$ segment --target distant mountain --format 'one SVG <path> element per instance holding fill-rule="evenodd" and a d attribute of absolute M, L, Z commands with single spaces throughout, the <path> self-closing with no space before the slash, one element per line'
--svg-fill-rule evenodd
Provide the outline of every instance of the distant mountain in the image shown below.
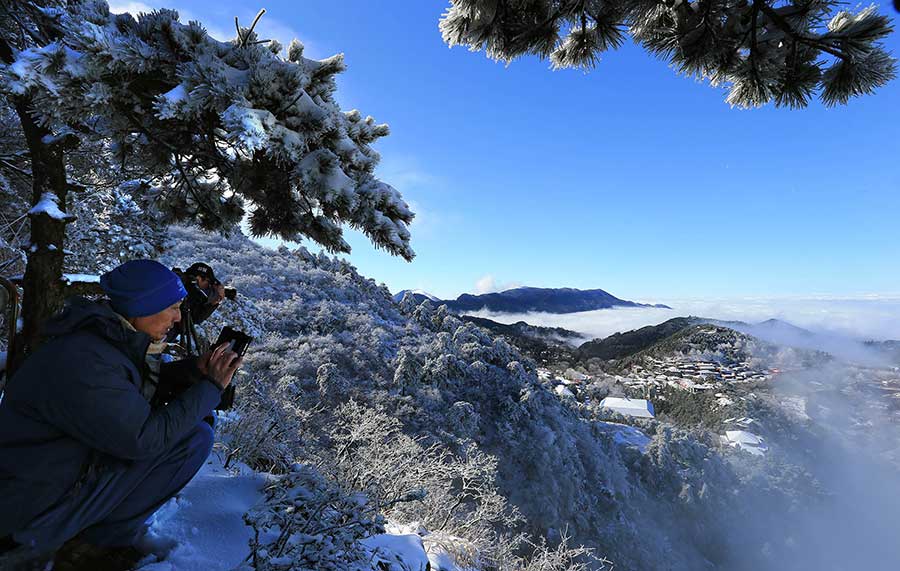
<path fill-rule="evenodd" d="M 440 299 L 430 293 L 420 290 L 402 290 L 393 296 L 394 301 L 400 302 L 406 294 L 410 293 L 413 297 L 418 305 L 419 304 L 427 300 L 438 304 L 442 303 Z"/>
<path fill-rule="evenodd" d="M 688 327 L 706 322 L 703 318 L 691 317 L 679 317 L 664 322 L 658 325 L 645 327 L 635 330 L 614 334 L 602 339 L 596 339 L 585 343 L 580 346 L 576 353 L 580 360 L 586 360 L 592 358 L 598 358 L 606 360 L 624 358 L 649 348 L 660 341 L 675 334 Z"/>
<path fill-rule="evenodd" d="M 753 324 L 747 324 L 737 323 L 735 329 L 742 330 L 740 326 L 746 326 L 750 330 L 746 332 L 756 336 L 773 337 L 775 341 L 779 341 L 779 338 L 790 339 L 804 339 L 812 337 L 815 335 L 812 331 L 796 326 L 788 322 L 777 319 L 768 319 L 768 320 Z M 732 326 L 726 322 L 722 322 L 727 326 Z"/>
<path fill-rule="evenodd" d="M 775 319 L 755 324 L 738 321 L 724 321 L 692 316 L 671 319 L 660 324 L 612 335 L 584 343 L 574 352 L 577 362 L 587 366 L 588 359 L 599 359 L 607 361 L 612 370 L 624 370 L 635 364 L 640 364 L 647 358 L 662 359 L 692 353 L 727 362 L 739 362 L 748 360 L 752 356 L 774 356 L 779 349 L 788 345 L 757 334 L 761 332 L 788 332 L 791 337 L 816 336 L 812 332 Z M 807 365 L 823 362 L 832 358 L 824 347 L 809 344 L 805 346 L 793 345 L 797 359 Z"/>
<path fill-rule="evenodd" d="M 561 341 L 568 341 L 582 339 L 586 336 L 578 332 L 558 327 L 547 327 L 531 325 L 523 321 L 519 321 L 512 324 L 503 324 L 489 319 L 471 316 L 463 316 L 461 320 L 474 323 L 502 335 L 521 336 L 549 338 Z"/>
<path fill-rule="evenodd" d="M 511 324 L 503 324 L 489 319 L 470 316 L 462 316 L 461 320 L 473 323 L 503 337 L 514 346 L 538 363 L 550 362 L 567 361 L 572 359 L 575 344 L 586 336 L 580 333 L 562 328 L 534 326 L 522 321 Z"/>
<path fill-rule="evenodd" d="M 464 294 L 453 300 L 446 300 L 439 302 L 447 305 L 449 310 L 459 313 L 485 310 L 501 313 L 516 313 L 539 312 L 562 314 L 620 307 L 651 307 L 672 309 L 662 304 L 648 305 L 620 299 L 603 290 L 580 290 L 572 288 L 545 288 L 522 287 L 501 292 L 478 295 Z"/>

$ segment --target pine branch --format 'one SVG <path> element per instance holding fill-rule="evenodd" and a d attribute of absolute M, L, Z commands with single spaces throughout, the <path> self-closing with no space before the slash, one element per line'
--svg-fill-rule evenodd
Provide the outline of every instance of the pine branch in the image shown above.
<path fill-rule="evenodd" d="M 767 4 L 766 0 L 754 0 L 754 8 L 759 8 L 766 16 L 770 18 L 775 25 L 791 38 L 796 41 L 823 51 L 846 61 L 852 61 L 852 57 L 822 40 L 817 38 L 813 38 L 796 31 L 786 20 Z"/>
<path fill-rule="evenodd" d="M 255 27 L 261 18 L 267 11 L 263 8 L 258 12 L 247 31 L 245 35 L 242 32 L 239 24 L 239 20 L 236 15 L 234 19 L 238 37 L 239 45 L 242 48 L 247 47 L 249 38 L 252 36 Z M 271 41 L 272 40 L 266 40 L 264 41 L 260 41 L 254 42 L 249 45 L 254 45 Z"/>

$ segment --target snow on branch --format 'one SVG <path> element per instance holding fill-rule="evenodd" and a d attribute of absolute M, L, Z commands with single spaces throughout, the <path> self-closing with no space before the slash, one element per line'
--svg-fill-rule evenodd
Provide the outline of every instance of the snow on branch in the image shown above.
<path fill-rule="evenodd" d="M 44 214 L 55 220 L 66 221 L 70 221 L 75 220 L 73 216 L 62 211 L 59 207 L 59 199 L 53 192 L 44 192 L 41 196 L 41 198 L 37 204 L 29 210 L 27 214 L 31 217 L 35 217 Z"/>
<path fill-rule="evenodd" d="M 452 46 L 458 44 L 508 62 L 529 53 L 550 59 L 555 68 L 595 68 L 603 53 L 621 46 L 627 33 L 648 52 L 668 61 L 677 72 L 728 87 L 727 101 L 737 107 L 756 107 L 772 102 L 777 106 L 806 107 L 815 95 L 827 106 L 847 103 L 851 97 L 870 94 L 896 77 L 896 60 L 884 50 L 883 40 L 894 31 L 892 22 L 873 5 L 853 11 L 835 10 L 841 3 L 830 0 L 701 0 L 690 2 L 682 0 L 501 0 L 489 3 L 478 0 L 453 0 L 439 23 L 445 42 Z"/>
<path fill-rule="evenodd" d="M 89 284 L 100 284 L 100 276 L 96 275 L 82 274 L 63 274 L 63 279 L 67 285 L 70 285 L 78 283 Z"/>
<path fill-rule="evenodd" d="M 380 155 L 370 146 L 390 130 L 357 112 L 343 113 L 335 98 L 335 75 L 345 70 L 342 54 L 318 61 L 303 57 L 300 42 L 293 43 L 284 58 L 277 43 L 258 40 L 253 28 L 238 27 L 239 38 L 226 42 L 214 40 L 198 22 L 181 23 L 174 10 L 157 10 L 136 16 L 110 13 L 106 1 L 69 3 L 53 15 L 56 41 L 19 50 L 10 65 L 0 65 L 0 93 L 30 97 L 38 119 L 55 133 L 78 133 L 78 137 L 108 142 L 123 170 L 138 172 L 152 182 L 154 205 L 168 220 L 191 220 L 208 230 L 233 228 L 247 215 L 253 233 L 294 240 L 307 236 L 334 252 L 350 252 L 342 231 L 348 224 L 364 232 L 375 245 L 410 261 L 414 257 L 408 229 L 414 215 L 397 190 L 373 177 Z M 58 212 L 42 201 L 48 214 Z"/>

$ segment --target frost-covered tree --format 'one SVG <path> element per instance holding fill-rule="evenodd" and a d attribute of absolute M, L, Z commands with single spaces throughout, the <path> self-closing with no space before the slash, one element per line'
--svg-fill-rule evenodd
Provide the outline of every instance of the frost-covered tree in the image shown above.
<path fill-rule="evenodd" d="M 363 231 L 377 246 L 408 260 L 413 258 L 408 227 L 414 215 L 396 190 L 373 177 L 379 155 L 370 146 L 389 129 L 356 111 L 342 112 L 334 98 L 335 75 L 345 70 L 341 54 L 318 62 L 304 57 L 302 44 L 294 40 L 284 53 L 278 42 L 260 41 L 251 28 L 239 28 L 236 39 L 224 43 L 211 38 L 199 22 L 181 23 L 176 12 L 164 9 L 137 16 L 111 14 L 105 0 L 2 0 L 0 10 L 0 91 L 15 111 L 27 143 L 32 181 L 31 236 L 24 279 L 24 342 L 35 344 L 40 322 L 59 306 L 65 294 L 62 274 L 66 225 L 74 219 L 67 209 L 67 195 L 79 173 L 72 173 L 71 152 L 88 142 L 101 145 L 120 171 L 143 181 L 142 189 L 165 220 L 189 219 L 208 229 L 229 229 L 247 214 L 254 235 L 271 234 L 294 240 L 307 236 L 335 253 L 351 250 L 341 232 L 345 224 Z"/>
<path fill-rule="evenodd" d="M 729 88 L 727 102 L 738 107 L 756 107 L 772 102 L 778 106 L 805 107 L 816 94 L 827 105 L 846 104 L 851 97 L 872 93 L 896 76 L 896 61 L 884 49 L 881 41 L 894 30 L 889 17 L 879 14 L 874 5 L 854 11 L 840 10 L 841 2 L 832 0 L 452 0 L 439 25 L 445 41 L 452 46 L 458 44 L 485 51 L 489 57 L 509 62 L 527 53 L 550 59 L 554 68 L 594 68 L 604 52 L 622 46 L 628 34 L 647 51 L 670 62 L 678 72 Z"/>
<path fill-rule="evenodd" d="M 463 568 L 494 570 L 565 568 L 568 555 L 554 551 L 568 532 L 569 548 L 588 547 L 626 569 L 655 569 L 661 564 L 670 569 L 731 568 L 726 530 L 744 514 L 734 496 L 735 479 L 715 449 L 716 442 L 652 423 L 639 427 L 650 441 L 643 451 L 621 442 L 623 426 L 595 418 L 591 409 L 571 399 L 562 400 L 538 380 L 533 365 L 506 342 L 430 304 L 395 303 L 387 289 L 358 274 L 347 262 L 299 249 L 268 250 L 237 234 L 226 239 L 174 225 L 170 230 L 173 242 L 162 258 L 173 266 L 202 254 L 241 294 L 202 325 L 212 329 L 225 323 L 247 324 L 257 340 L 248 352 L 238 387 L 237 413 L 222 426 L 222 446 L 230 457 L 274 473 L 288 473 L 295 461 L 310 465 L 348 493 L 362 492 L 391 524 L 422 524 L 424 546 L 451 553 Z M 552 555 L 528 545 L 524 538 L 540 546 L 543 537 Z"/>

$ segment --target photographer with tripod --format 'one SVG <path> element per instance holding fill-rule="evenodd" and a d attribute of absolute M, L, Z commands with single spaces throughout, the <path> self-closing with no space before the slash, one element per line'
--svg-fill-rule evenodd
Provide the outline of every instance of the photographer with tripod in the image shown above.
<path fill-rule="evenodd" d="M 234 300 L 236 296 L 236 289 L 225 287 L 216 277 L 210 265 L 203 262 L 196 262 L 182 272 L 179 268 L 173 268 L 173 272 L 179 275 L 188 294 L 182 305 L 182 319 L 175 326 L 168 336 L 166 341 L 173 342 L 178 342 L 187 354 L 199 354 L 205 352 L 208 347 L 208 341 L 198 336 L 195 327 L 211 316 L 218 308 L 224 299 Z"/>

